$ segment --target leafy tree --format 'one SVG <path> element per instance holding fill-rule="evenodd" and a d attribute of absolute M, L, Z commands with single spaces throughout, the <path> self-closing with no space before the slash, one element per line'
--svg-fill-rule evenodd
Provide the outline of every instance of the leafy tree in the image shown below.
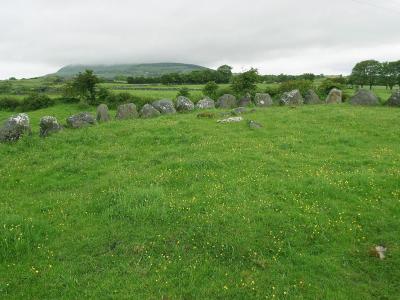
<path fill-rule="evenodd" d="M 188 88 L 186 87 L 181 87 L 183 88 L 179 89 L 177 96 L 177 97 L 181 96 L 186 97 L 190 97 L 190 92 Z"/>
<path fill-rule="evenodd" d="M 341 90 L 343 89 L 343 85 L 340 83 L 336 81 L 336 82 L 330 78 L 326 78 L 326 79 L 322 81 L 318 88 L 318 92 L 321 97 L 326 97 L 333 88 L 341 89 Z"/>
<path fill-rule="evenodd" d="M 83 73 L 79 73 L 72 81 L 68 83 L 66 87 L 65 94 L 68 97 L 75 97 L 79 98 L 82 104 L 96 104 L 96 86 L 99 81 L 98 76 L 94 75 L 92 70 L 87 70 Z"/>
<path fill-rule="evenodd" d="M 203 95 L 207 96 L 213 99 L 214 99 L 218 96 L 217 95 L 218 86 L 215 81 L 211 81 L 207 83 L 202 90 Z"/>
<path fill-rule="evenodd" d="M 301 75 L 300 78 L 305 80 L 314 81 L 316 77 L 313 73 L 305 73 Z"/>
<path fill-rule="evenodd" d="M 313 88 L 313 83 L 311 80 L 299 79 L 300 80 L 295 80 L 287 81 L 281 84 L 280 89 L 279 89 L 281 93 L 286 92 L 292 91 L 293 90 L 298 89 L 302 95 L 305 95 L 306 94 L 308 90 Z"/>
<path fill-rule="evenodd" d="M 218 76 L 219 78 L 215 81 L 222 83 L 228 83 L 230 80 L 232 76 L 232 67 L 228 65 L 223 65 L 219 67 L 218 66 L 217 72 L 219 76 Z"/>
<path fill-rule="evenodd" d="M 398 83 L 398 78 L 400 74 L 400 63 L 398 62 L 384 62 L 382 64 L 381 83 L 392 90 L 394 86 Z"/>
<path fill-rule="evenodd" d="M 381 76 L 382 70 L 382 64 L 375 60 L 366 60 L 356 64 L 352 71 L 351 77 L 351 81 L 356 84 L 360 85 L 362 87 L 365 85 L 369 85 L 370 89 L 372 89 L 372 86 L 377 84 Z"/>
<path fill-rule="evenodd" d="M 231 86 L 232 90 L 238 95 L 245 95 L 249 93 L 253 95 L 256 91 L 257 87 L 256 84 L 259 80 L 258 70 L 253 68 L 250 69 L 250 70 L 242 73 L 236 76 L 232 77 L 232 81 Z"/>

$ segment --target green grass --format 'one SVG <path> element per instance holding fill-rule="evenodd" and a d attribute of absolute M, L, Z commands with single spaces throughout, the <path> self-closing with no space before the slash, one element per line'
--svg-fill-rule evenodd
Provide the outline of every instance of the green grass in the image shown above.
<path fill-rule="evenodd" d="M 80 130 L 67 130 L 45 139 L 38 138 L 38 121 L 42 115 L 55 115 L 61 120 L 79 110 L 75 105 L 61 105 L 31 113 L 34 134 L 14 144 L 0 144 L 0 298 L 39 299 L 73 298 L 203 299 L 396 299 L 400 293 L 400 246 L 399 242 L 400 216 L 400 110 L 383 107 L 366 108 L 343 105 L 331 106 L 277 107 L 261 110 L 245 116 L 265 125 L 260 130 L 250 130 L 245 123 L 221 125 L 212 120 L 199 120 L 194 113 L 148 120 L 115 121 Z M 387 258 L 382 261 L 369 255 L 370 247 L 381 243 L 388 247 Z M 10 113 L 0 112 L 0 122 Z"/>

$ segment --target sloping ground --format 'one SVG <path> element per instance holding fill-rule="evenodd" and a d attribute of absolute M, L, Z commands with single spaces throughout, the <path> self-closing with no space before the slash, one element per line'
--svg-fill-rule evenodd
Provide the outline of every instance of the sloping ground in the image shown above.
<path fill-rule="evenodd" d="M 185 73 L 197 70 L 203 70 L 207 68 L 200 66 L 191 64 L 173 63 L 151 63 L 147 64 L 128 64 L 106 65 L 72 65 L 66 66 L 62 68 L 54 74 L 63 77 L 70 77 L 75 75 L 88 69 L 93 70 L 95 74 L 101 77 L 106 78 L 113 78 L 120 75 L 137 77 L 141 76 L 150 77 L 155 77 L 175 72 L 180 73 Z"/>
<path fill-rule="evenodd" d="M 395 299 L 400 293 L 400 247 L 399 243 L 400 221 L 400 110 L 381 107 L 367 108 L 342 105 L 302 107 L 295 109 L 278 106 L 245 116 L 265 125 L 260 130 L 250 130 L 245 123 L 219 125 L 213 120 L 200 120 L 193 114 L 163 117 L 157 119 L 113 122 L 81 130 L 69 130 L 42 140 L 36 134 L 13 145 L 0 145 L 0 297 L 45 299 L 64 298 L 211 299 L 219 298 L 236 299 L 275 298 L 284 299 Z M 34 125 L 42 115 L 55 115 L 62 119 L 77 109 L 71 106 L 59 106 L 31 113 Z M 369 255 L 370 247 L 381 244 L 388 246 L 387 258 L 383 261 Z M 1 121 L 9 114 L 1 112 Z"/>

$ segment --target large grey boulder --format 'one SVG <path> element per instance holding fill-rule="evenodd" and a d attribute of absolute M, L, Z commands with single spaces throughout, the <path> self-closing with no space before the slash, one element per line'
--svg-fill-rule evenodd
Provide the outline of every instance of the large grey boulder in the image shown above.
<path fill-rule="evenodd" d="M 131 103 L 127 103 L 129 104 L 123 104 L 118 106 L 116 115 L 116 119 L 121 120 L 137 118 L 139 117 L 139 115 L 135 104 Z"/>
<path fill-rule="evenodd" d="M 152 104 L 152 106 L 156 109 L 162 114 L 175 114 L 176 112 L 174 105 L 172 101 L 168 99 L 161 99 L 163 100 L 154 101 Z"/>
<path fill-rule="evenodd" d="M 233 108 L 237 106 L 237 100 L 235 96 L 229 94 L 225 94 L 218 99 L 217 103 L 217 107 L 222 108 Z"/>
<path fill-rule="evenodd" d="M 108 106 L 104 104 L 100 104 L 97 108 L 97 118 L 96 118 L 98 122 L 106 122 L 110 121 L 111 118 L 110 117 Z"/>
<path fill-rule="evenodd" d="M 286 92 L 281 96 L 280 103 L 282 105 L 299 105 L 303 104 L 304 101 L 302 96 L 299 90 L 292 90 L 294 91 Z"/>
<path fill-rule="evenodd" d="M 179 96 L 177 99 L 176 103 L 176 107 L 177 111 L 182 112 L 184 112 L 193 111 L 195 107 L 193 102 L 189 99 L 183 96 Z"/>
<path fill-rule="evenodd" d="M 268 93 L 258 93 L 255 95 L 254 102 L 257 107 L 267 107 L 273 105 L 273 101 L 271 97 Z"/>
<path fill-rule="evenodd" d="M 201 109 L 214 109 L 215 107 L 215 102 L 211 98 L 207 97 L 201 100 L 196 104 L 196 108 Z"/>
<path fill-rule="evenodd" d="M 400 90 L 396 91 L 395 91 L 388 100 L 387 103 L 387 105 L 391 106 L 395 106 L 400 107 Z"/>
<path fill-rule="evenodd" d="M 22 113 L 17 115 L 9 117 L 5 122 L 3 126 L 0 130 L 0 142 L 10 142 L 19 140 L 23 135 L 27 134 L 31 134 L 30 120 L 27 114 Z"/>
<path fill-rule="evenodd" d="M 79 128 L 97 124 L 95 119 L 91 114 L 86 112 L 83 112 L 81 113 L 68 117 L 66 121 L 67 123 L 67 127 L 72 128 Z"/>
<path fill-rule="evenodd" d="M 326 103 L 329 104 L 335 104 L 342 103 L 342 91 L 338 89 L 335 88 L 331 90 L 326 99 Z"/>
<path fill-rule="evenodd" d="M 322 102 L 320 98 L 314 90 L 311 89 L 307 91 L 305 96 L 304 99 L 304 103 L 307 104 L 312 105 L 317 104 L 321 104 Z"/>
<path fill-rule="evenodd" d="M 157 117 L 161 115 L 161 113 L 151 105 L 149 104 L 145 104 L 140 111 L 140 117 L 143 118 L 152 118 Z"/>
<path fill-rule="evenodd" d="M 350 104 L 355 105 L 365 105 L 370 106 L 379 105 L 379 100 L 372 91 L 367 90 L 363 89 L 361 89 L 357 91 L 357 92 L 350 100 Z"/>
<path fill-rule="evenodd" d="M 45 116 L 40 119 L 40 125 L 39 123 L 40 131 L 40 136 L 43 137 L 49 136 L 50 134 L 58 132 L 61 130 L 62 130 L 62 126 L 61 126 L 56 118 L 52 116 Z"/>
<path fill-rule="evenodd" d="M 250 106 L 252 103 L 251 99 L 251 95 L 249 94 L 247 94 L 247 95 L 240 99 L 238 105 L 239 107 L 243 107 Z"/>

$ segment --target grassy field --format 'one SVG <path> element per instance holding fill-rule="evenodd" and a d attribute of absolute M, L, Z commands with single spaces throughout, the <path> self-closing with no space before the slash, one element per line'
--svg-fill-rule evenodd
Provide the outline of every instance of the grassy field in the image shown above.
<path fill-rule="evenodd" d="M 45 139 L 38 138 L 38 122 L 42 115 L 53 115 L 62 120 L 79 109 L 73 105 L 61 105 L 30 113 L 34 134 L 14 144 L 0 144 L 0 299 L 106 298 L 172 299 L 397 299 L 400 294 L 400 218 L 400 109 L 352 107 L 344 104 L 335 106 L 275 107 L 244 116 L 265 125 L 260 130 L 250 130 L 245 123 L 219 125 L 213 120 L 198 119 L 194 113 L 148 120 L 115 121 L 80 130 L 67 130 Z M 382 244 L 388 247 L 387 258 L 383 261 L 369 255 L 371 247 Z M 10 113 L 0 112 L 0 121 L 6 120 Z"/>

